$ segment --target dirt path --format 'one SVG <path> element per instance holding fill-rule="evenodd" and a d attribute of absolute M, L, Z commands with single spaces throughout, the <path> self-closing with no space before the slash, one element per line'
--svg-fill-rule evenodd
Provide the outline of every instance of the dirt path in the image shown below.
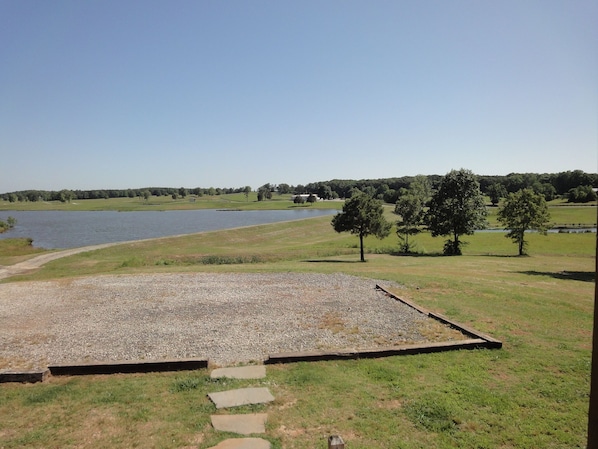
<path fill-rule="evenodd" d="M 45 264 L 51 261 L 83 252 L 91 251 L 121 244 L 127 242 L 116 242 L 69 249 L 41 255 L 25 261 L 9 266 L 0 266 L 0 279 L 4 279 L 15 275 L 24 274 L 39 268 Z"/>

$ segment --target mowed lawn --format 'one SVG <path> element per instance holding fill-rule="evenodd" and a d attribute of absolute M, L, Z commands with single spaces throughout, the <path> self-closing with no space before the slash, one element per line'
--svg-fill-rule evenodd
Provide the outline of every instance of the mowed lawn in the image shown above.
<path fill-rule="evenodd" d="M 275 448 L 326 448 L 328 435 L 341 434 L 348 449 L 411 448 L 585 448 L 589 396 L 592 322 L 595 274 L 596 233 L 529 235 L 529 257 L 515 257 L 518 248 L 500 233 L 481 233 L 463 238 L 469 242 L 460 258 L 439 256 L 444 240 L 424 234 L 413 237 L 421 254 L 414 256 L 394 255 L 399 242 L 394 234 L 382 241 L 366 238 L 367 262 L 360 264 L 356 236 L 334 233 L 328 216 L 314 219 L 124 245 L 53 261 L 37 272 L 17 279 L 31 281 L 89 275 L 182 271 L 230 271 L 263 272 L 293 271 L 338 272 L 396 282 L 405 287 L 395 293 L 504 341 L 502 350 L 463 351 L 355 361 L 304 363 L 268 367 L 268 378 L 258 381 L 213 381 L 207 371 L 153 374 L 51 378 L 47 383 L 34 385 L 0 384 L 0 448 L 122 447 L 207 448 L 232 435 L 215 433 L 208 422 L 210 414 L 217 412 L 205 394 L 243 386 L 267 386 L 277 399 L 269 406 L 243 407 L 240 412 L 268 412 L 267 438 Z"/>

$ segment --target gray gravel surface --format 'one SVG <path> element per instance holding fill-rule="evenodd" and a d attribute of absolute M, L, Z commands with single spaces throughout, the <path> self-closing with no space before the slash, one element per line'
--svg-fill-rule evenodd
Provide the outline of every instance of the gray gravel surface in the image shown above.
<path fill-rule="evenodd" d="M 322 349 L 370 349 L 414 342 L 461 339 L 463 335 L 447 329 L 409 307 L 384 295 L 375 289 L 376 283 L 399 289 L 391 283 L 339 274 L 334 275 L 293 273 L 241 274 L 184 273 L 85 277 L 72 280 L 0 284 L 0 370 L 43 368 L 49 364 L 191 358 L 207 358 L 214 364 L 223 366 L 263 360 L 271 353 Z"/>

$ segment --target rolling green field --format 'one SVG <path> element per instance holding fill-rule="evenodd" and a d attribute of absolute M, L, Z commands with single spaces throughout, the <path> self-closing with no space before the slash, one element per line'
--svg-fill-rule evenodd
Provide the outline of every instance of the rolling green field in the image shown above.
<path fill-rule="evenodd" d="M 207 371 L 178 373 L 52 378 L 47 383 L 31 385 L 1 384 L 0 394 L 0 448 L 126 447 L 207 448 L 230 436 L 212 431 L 208 416 L 216 410 L 205 395 L 209 392 L 244 386 L 267 386 L 277 399 L 272 405 L 244 408 L 241 412 L 268 411 L 267 436 L 274 448 L 326 448 L 328 435 L 341 434 L 348 449 L 415 448 L 585 448 L 589 395 L 596 233 L 529 235 L 529 257 L 516 257 L 517 247 L 500 233 L 480 233 L 466 237 L 463 257 L 440 257 L 444 240 L 424 233 L 414 237 L 420 255 L 397 256 L 398 238 L 393 234 L 384 240 L 366 239 L 367 263 L 360 263 L 357 237 L 334 232 L 327 217 L 122 245 L 53 261 L 34 273 L 9 279 L 2 282 L 68 279 L 74 276 L 187 271 L 299 272 L 344 273 L 369 278 L 393 281 L 405 286 L 395 293 L 504 341 L 504 349 L 448 352 L 370 360 L 305 363 L 268 367 L 268 378 L 258 381 L 213 381 Z M 27 248 L 0 242 L 0 263 L 13 263 L 29 256 Z M 583 219 L 595 224 L 596 208 L 563 208 L 565 223 Z"/>
<path fill-rule="evenodd" d="M 256 192 L 251 192 L 248 198 L 242 193 L 211 196 L 179 198 L 175 200 L 168 196 L 150 197 L 147 201 L 141 198 L 121 198 L 78 200 L 63 203 L 59 201 L 41 202 L 18 202 L 12 203 L 0 200 L 0 211 L 21 210 L 45 210 L 88 211 L 110 210 L 123 211 L 146 211 L 212 209 L 259 210 L 273 210 L 303 208 L 334 209 L 340 210 L 345 202 L 338 200 L 322 201 L 311 204 L 294 204 L 290 199 L 290 195 L 284 195 L 274 194 L 273 199 L 258 202 Z M 583 205 L 566 203 L 565 199 L 550 201 L 551 226 L 560 227 L 596 226 L 596 202 Z M 499 228 L 500 226 L 496 219 L 497 207 L 488 207 L 488 221 L 490 227 Z M 392 205 L 384 205 L 387 212 L 387 218 L 392 221 L 396 220 Z"/>
<path fill-rule="evenodd" d="M 89 211 L 106 210 L 129 211 L 214 209 L 267 210 L 273 210 L 295 208 L 307 208 L 338 209 L 342 208 L 343 201 L 322 201 L 311 204 L 294 204 L 290 199 L 290 195 L 284 195 L 274 194 L 271 200 L 257 202 L 257 192 L 251 192 L 247 198 L 243 193 L 212 196 L 193 197 L 179 198 L 175 200 L 168 196 L 152 196 L 147 200 L 140 198 L 119 198 L 76 200 L 69 202 L 52 201 L 44 202 L 16 202 L 12 203 L 0 200 L 0 210 L 48 210 Z"/>

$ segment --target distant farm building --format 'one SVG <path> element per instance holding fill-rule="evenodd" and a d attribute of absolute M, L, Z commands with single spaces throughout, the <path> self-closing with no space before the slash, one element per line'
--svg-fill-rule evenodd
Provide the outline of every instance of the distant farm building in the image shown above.
<path fill-rule="evenodd" d="M 300 198 L 304 201 L 302 202 L 307 202 L 308 198 L 311 196 L 315 198 L 315 201 L 321 201 L 322 199 L 317 196 L 319 195 L 313 194 L 300 194 L 296 195 L 291 195 L 291 201 L 295 202 L 296 198 Z"/>

